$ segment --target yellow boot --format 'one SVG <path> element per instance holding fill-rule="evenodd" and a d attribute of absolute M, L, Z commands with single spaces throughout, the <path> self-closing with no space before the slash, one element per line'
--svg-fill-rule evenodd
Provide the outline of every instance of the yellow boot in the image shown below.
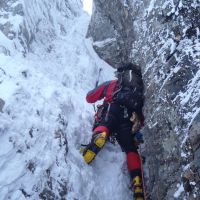
<path fill-rule="evenodd" d="M 102 133 L 95 134 L 92 139 L 91 143 L 88 145 L 82 150 L 81 149 L 85 162 L 88 164 L 90 164 L 94 159 L 98 152 L 102 149 L 106 142 L 107 136 L 106 132 L 102 132 Z"/>
<path fill-rule="evenodd" d="M 94 136 L 94 143 L 100 148 L 101 148 L 105 145 L 107 137 L 107 136 L 106 132 L 101 132 L 103 133 L 99 133 Z"/>
<path fill-rule="evenodd" d="M 96 153 L 89 149 L 87 149 L 83 156 L 86 163 L 89 164 L 92 162 L 96 155 Z"/>
<path fill-rule="evenodd" d="M 144 194 L 142 180 L 140 176 L 135 176 L 137 177 L 133 178 L 131 185 L 131 187 L 134 193 L 134 199 L 137 200 L 144 200 Z"/>

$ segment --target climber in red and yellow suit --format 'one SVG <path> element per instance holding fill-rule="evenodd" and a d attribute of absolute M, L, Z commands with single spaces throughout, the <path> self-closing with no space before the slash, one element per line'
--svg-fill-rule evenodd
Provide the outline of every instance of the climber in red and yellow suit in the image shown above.
<path fill-rule="evenodd" d="M 143 102 L 143 91 L 140 91 L 137 87 L 129 88 L 122 89 L 122 87 L 118 80 L 112 80 L 114 81 L 109 81 L 102 84 L 88 93 L 86 99 L 88 103 L 94 103 L 99 100 L 104 99 L 103 105 L 101 107 L 101 115 L 98 120 L 97 120 L 93 129 L 93 135 L 90 143 L 88 144 L 83 153 L 83 157 L 88 165 L 94 159 L 97 154 L 102 148 L 106 142 L 110 134 L 115 133 L 116 138 L 123 151 L 127 154 L 127 160 L 128 170 L 130 174 L 132 182 L 135 185 L 134 190 L 134 196 L 136 200 L 143 200 L 143 192 L 141 180 L 142 180 L 141 167 L 141 161 L 137 151 L 137 145 L 134 144 L 132 130 L 133 124 L 130 119 L 133 113 L 136 113 L 137 117 L 140 118 L 140 122 L 144 121 L 143 120 L 142 110 Z M 129 94 L 129 90 L 133 91 Z"/>

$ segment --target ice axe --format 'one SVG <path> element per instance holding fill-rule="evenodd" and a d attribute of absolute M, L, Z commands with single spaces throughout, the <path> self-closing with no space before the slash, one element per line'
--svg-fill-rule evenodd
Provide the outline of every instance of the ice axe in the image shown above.
<path fill-rule="evenodd" d="M 101 73 L 103 69 L 101 68 L 99 68 L 98 74 L 95 84 L 95 88 L 98 86 L 100 78 Z M 96 111 L 96 109 L 95 104 L 94 102 L 93 106 L 95 113 Z"/>

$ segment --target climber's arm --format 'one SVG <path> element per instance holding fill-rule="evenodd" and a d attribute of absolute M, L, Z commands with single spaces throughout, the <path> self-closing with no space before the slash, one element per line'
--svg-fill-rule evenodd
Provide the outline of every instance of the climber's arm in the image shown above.
<path fill-rule="evenodd" d="M 105 82 L 100 85 L 94 89 L 88 92 L 87 96 L 86 97 L 87 102 L 90 103 L 94 103 L 99 100 L 103 99 L 105 97 L 105 93 L 106 89 L 110 83 L 110 81 L 106 81 L 108 82 Z"/>

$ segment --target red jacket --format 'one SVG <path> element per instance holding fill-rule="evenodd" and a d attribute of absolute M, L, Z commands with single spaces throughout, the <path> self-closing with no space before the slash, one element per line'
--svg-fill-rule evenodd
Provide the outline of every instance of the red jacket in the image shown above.
<path fill-rule="evenodd" d="M 107 103 L 112 101 L 113 100 L 113 96 L 118 89 L 119 88 L 118 81 L 118 80 L 111 80 L 113 81 L 108 81 L 103 83 L 94 89 L 88 92 L 86 99 L 88 103 L 95 103 L 95 102 L 104 98 L 104 102 L 106 102 Z M 138 114 L 141 121 L 143 127 L 144 120 L 144 117 L 142 111 L 142 105 L 140 110 L 136 112 Z M 133 109 L 132 111 L 137 111 Z M 131 99 L 130 100 L 131 102 Z"/>
<path fill-rule="evenodd" d="M 118 86 L 118 80 L 111 80 L 113 81 L 108 81 L 103 83 L 94 89 L 88 92 L 87 96 L 86 97 L 87 102 L 90 103 L 95 103 L 95 102 L 104 98 L 104 101 L 107 102 L 111 102 L 112 100 L 113 95 L 116 90 Z"/>

